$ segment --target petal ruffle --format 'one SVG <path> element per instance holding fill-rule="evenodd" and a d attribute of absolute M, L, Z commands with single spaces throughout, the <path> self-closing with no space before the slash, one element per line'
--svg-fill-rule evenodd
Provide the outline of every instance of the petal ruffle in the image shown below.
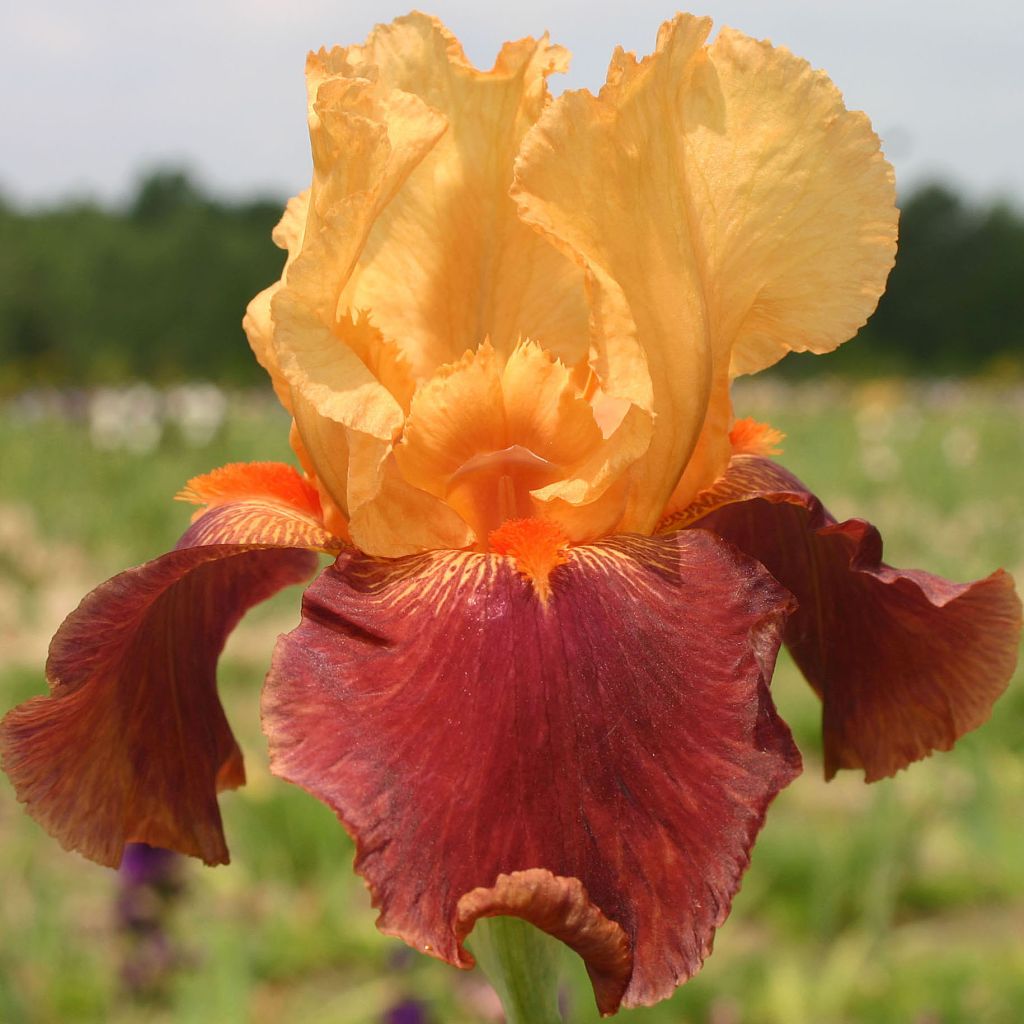
<path fill-rule="evenodd" d="M 213 865 L 228 860 L 216 793 L 244 783 L 243 761 L 216 693 L 216 663 L 225 640 L 246 610 L 284 587 L 310 578 L 318 562 L 312 550 L 324 548 L 324 527 L 311 522 L 303 539 L 300 510 L 262 498 L 217 504 L 193 523 L 175 550 L 99 585 L 64 622 L 52 641 L 46 670 L 51 694 L 29 700 L 8 713 L 0 726 L 3 767 L 28 811 L 65 846 L 101 863 L 116 867 L 128 842 L 143 842 L 196 856 Z M 209 486 L 225 486 L 242 475 L 237 467 L 227 467 L 229 472 Z M 275 478 L 280 485 L 282 473 L 257 472 L 255 486 Z M 202 493 L 202 477 L 191 483 Z M 277 547 L 283 535 L 289 547 Z M 311 496 L 298 494 L 299 505 Z"/>
<path fill-rule="evenodd" d="M 627 938 L 635 964 L 623 999 L 626 1005 L 655 1002 L 698 969 L 727 913 L 769 800 L 799 771 L 799 756 L 774 710 L 767 687 L 790 599 L 761 568 L 706 533 L 694 531 L 663 538 L 622 537 L 569 551 L 569 561 L 553 570 L 546 604 L 507 558 L 450 551 L 391 561 L 345 554 L 306 593 L 303 624 L 280 641 L 264 693 L 263 715 L 274 771 L 318 796 L 334 809 L 358 842 L 357 864 L 381 909 L 380 928 L 457 965 L 470 966 L 460 941 L 480 912 L 515 913 L 570 941 L 587 957 L 605 1013 L 616 1008 L 615 979 L 625 972 L 617 929 Z M 586 887 L 572 897 L 531 875 L 527 891 L 508 892 L 499 875 L 542 870 Z"/>
<path fill-rule="evenodd" d="M 242 325 L 252 350 L 257 360 L 270 376 L 275 393 L 286 410 L 291 411 L 290 387 L 279 366 L 273 340 L 272 300 L 282 284 L 280 280 L 256 295 L 248 305 Z M 288 268 L 300 250 L 309 209 L 309 191 L 307 190 L 288 200 L 285 211 L 272 233 L 272 239 L 277 246 L 288 251 L 282 278 L 286 276 Z"/>
<path fill-rule="evenodd" d="M 745 455 L 733 457 L 727 474 L 666 525 L 667 530 L 689 525 L 714 531 L 760 561 L 796 597 L 800 605 L 787 623 L 785 639 L 799 667 L 822 699 L 825 772 L 830 779 L 841 768 L 863 768 L 867 782 L 886 777 L 937 750 L 949 750 L 958 738 L 986 721 L 997 698 L 1004 692 L 1016 664 L 1021 624 L 1021 605 L 1008 574 L 1001 570 L 982 580 L 960 585 L 918 570 L 897 570 L 882 562 L 882 540 L 876 528 L 861 519 L 838 523 L 800 481 L 771 460 Z"/>

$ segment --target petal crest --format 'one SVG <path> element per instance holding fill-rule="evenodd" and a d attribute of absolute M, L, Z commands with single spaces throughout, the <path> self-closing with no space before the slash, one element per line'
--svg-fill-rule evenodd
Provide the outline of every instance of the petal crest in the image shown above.
<path fill-rule="evenodd" d="M 759 567 L 704 531 L 659 538 L 623 537 L 569 551 L 568 562 L 553 569 L 546 603 L 508 559 L 486 554 L 441 552 L 392 561 L 345 554 L 307 591 L 301 627 L 280 640 L 264 692 L 263 717 L 275 773 L 308 789 L 334 809 L 357 841 L 357 868 L 370 885 L 382 929 L 461 967 L 471 965 L 459 942 L 480 903 L 510 913 L 513 899 L 498 876 L 542 870 L 585 886 L 590 902 L 572 901 L 604 938 L 592 947 L 591 973 L 618 978 L 623 966 L 615 942 L 586 907 L 591 904 L 627 936 L 634 961 L 624 1005 L 655 1002 L 698 969 L 728 911 L 769 800 L 799 771 L 799 757 L 766 689 L 790 599 Z M 529 918 L 558 934 L 568 919 L 542 883 Z M 615 1009 L 600 990 L 602 1011 Z"/>
<path fill-rule="evenodd" d="M 1010 576 L 1001 570 L 973 583 L 957 584 L 922 571 L 894 569 L 882 561 L 882 540 L 876 528 L 860 519 L 837 522 L 805 485 L 778 464 L 759 456 L 734 456 L 728 472 L 689 507 L 664 525 L 671 530 L 685 524 L 713 531 L 757 559 L 798 599 L 799 607 L 787 623 L 785 639 L 797 664 L 823 701 L 823 730 L 826 777 L 844 768 L 863 768 L 867 782 L 884 778 L 937 750 L 949 750 L 960 736 L 984 723 L 1009 681 L 1017 661 L 1022 609 Z"/>

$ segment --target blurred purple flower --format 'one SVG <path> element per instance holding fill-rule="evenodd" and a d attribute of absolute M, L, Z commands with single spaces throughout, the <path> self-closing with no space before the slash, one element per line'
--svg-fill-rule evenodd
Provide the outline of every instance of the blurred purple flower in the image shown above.
<path fill-rule="evenodd" d="M 414 999 L 406 999 L 394 1005 L 386 1011 L 382 1019 L 383 1024 L 427 1024 L 428 1019 L 425 1005 Z"/>
<path fill-rule="evenodd" d="M 182 961 L 182 956 L 167 929 L 168 920 L 174 904 L 184 889 L 180 856 L 174 852 L 140 843 L 127 844 L 119 871 L 119 889 L 116 904 L 117 927 L 124 939 L 124 951 L 121 969 L 121 978 L 124 989 L 135 996 L 148 997 L 159 995 L 172 974 Z"/>

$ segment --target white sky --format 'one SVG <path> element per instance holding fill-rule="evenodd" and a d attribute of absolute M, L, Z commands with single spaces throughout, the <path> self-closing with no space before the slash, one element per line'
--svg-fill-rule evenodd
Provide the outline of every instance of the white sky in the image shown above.
<path fill-rule="evenodd" d="M 188 165 L 207 186 L 227 195 L 295 193 L 308 182 L 309 160 L 305 130 L 303 68 L 305 52 L 320 45 L 361 41 L 372 25 L 407 11 L 406 6 L 376 0 L 160 0 L 30 0 L 6 3 L 0 19 L 0 193 L 19 201 L 44 203 L 71 194 L 115 199 L 125 195 L 143 167 L 169 163 Z M 852 107 L 868 111 L 904 188 L 927 177 L 942 177 L 980 197 L 1005 196 L 1024 206 L 1024 3 L 1019 0 L 785 0 L 703 0 L 693 11 L 788 47 L 830 73 Z M 476 62 L 489 67 L 501 41 L 548 30 L 575 55 L 565 86 L 598 88 L 615 43 L 643 54 L 651 51 L 659 23 L 675 12 L 675 4 L 640 0 L 602 4 L 592 0 L 518 0 L 495 3 L 438 0 L 424 8 L 444 18 Z"/>

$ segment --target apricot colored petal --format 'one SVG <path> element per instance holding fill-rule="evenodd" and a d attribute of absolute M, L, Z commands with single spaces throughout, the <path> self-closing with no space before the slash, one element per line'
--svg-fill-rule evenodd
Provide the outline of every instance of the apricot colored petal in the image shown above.
<path fill-rule="evenodd" d="M 391 561 L 344 554 L 306 593 L 302 625 L 280 640 L 264 692 L 263 717 L 274 772 L 308 790 L 333 808 L 357 841 L 357 867 L 370 885 L 381 929 L 458 966 L 472 965 L 460 941 L 479 912 L 516 913 L 561 937 L 591 935 L 596 941 L 576 944 L 593 972 L 608 982 L 599 992 L 603 1012 L 615 1010 L 614 979 L 625 970 L 616 928 L 624 933 L 634 961 L 623 1004 L 656 1002 L 698 969 L 726 915 L 769 801 L 799 770 L 799 757 L 767 689 L 790 600 L 761 567 L 704 531 L 655 538 L 625 536 L 570 551 L 569 562 L 552 570 L 547 603 L 506 558 L 450 551 Z M 574 895 L 536 875 L 518 881 L 529 891 L 512 894 L 500 876 L 538 871 L 581 883 Z"/>
<path fill-rule="evenodd" d="M 502 450 L 512 443 L 507 437 L 502 389 L 502 363 L 490 345 L 485 344 L 478 351 L 467 351 L 462 359 L 443 368 L 417 390 L 405 425 L 401 444 L 396 447 L 395 456 L 403 477 L 417 488 L 444 497 L 451 477 L 475 454 Z"/>
<path fill-rule="evenodd" d="M 562 489 L 570 490 L 576 482 L 570 481 L 532 492 L 538 518 L 552 521 L 575 543 L 586 543 L 611 535 L 624 515 L 628 493 L 628 477 L 623 472 L 594 498 L 586 503 L 571 503 L 558 497 L 558 491 Z"/>
<path fill-rule="evenodd" d="M 369 355 L 359 347 L 366 340 L 357 323 L 345 318 L 335 319 L 312 307 L 297 286 L 290 283 L 275 294 L 273 301 L 274 338 L 281 374 L 291 388 L 288 407 L 300 422 L 295 408 L 303 401 L 320 416 L 347 427 L 387 441 L 400 429 L 403 421 L 402 403 L 376 375 L 373 366 L 378 354 Z M 305 445 L 319 475 L 323 476 L 323 466 L 332 456 L 322 452 L 304 435 Z"/>
<path fill-rule="evenodd" d="M 764 564 L 800 603 L 787 625 L 785 638 L 795 660 L 823 701 L 825 772 L 830 778 L 841 768 L 863 768 L 867 782 L 888 776 L 937 750 L 949 750 L 958 738 L 986 721 L 996 700 L 1006 688 L 1017 661 L 1022 609 L 1011 578 L 1001 570 L 973 583 L 957 584 L 919 570 L 897 570 L 882 562 L 882 540 L 876 528 L 861 519 L 838 523 L 798 479 L 770 460 L 753 456 L 736 456 L 725 477 L 668 526 L 675 528 L 687 519 L 698 528 L 712 530 Z"/>
<path fill-rule="evenodd" d="M 621 529 L 648 532 L 662 513 L 685 467 L 690 467 L 683 502 L 723 471 L 728 458 L 728 408 L 714 396 L 727 394 L 729 375 L 763 368 L 790 350 L 828 351 L 853 334 L 874 308 L 894 258 L 896 223 L 892 174 L 864 115 L 847 112 L 832 82 L 786 52 L 725 29 L 706 47 L 710 20 L 681 15 L 662 27 L 655 53 L 641 62 L 620 51 L 615 55 L 602 94 L 567 93 L 553 103 L 524 142 L 513 191 L 523 217 L 581 264 L 590 283 L 597 370 L 603 386 L 644 409 L 643 368 L 649 372 L 656 418 L 650 450 L 634 471 L 638 484 Z"/>
<path fill-rule="evenodd" d="M 240 544 L 205 544 L 206 516 L 192 525 L 176 550 L 119 575 L 96 588 L 64 622 L 52 641 L 46 669 L 51 695 L 34 698 L 10 711 L 0 726 L 3 767 L 30 814 L 65 846 L 105 865 L 117 866 L 128 842 L 143 842 L 198 857 L 211 865 L 228 861 L 216 793 L 244 784 L 242 757 L 216 693 L 215 665 L 226 638 L 247 609 L 288 585 L 304 581 L 316 570 L 316 556 L 309 551 Z M 219 521 L 232 505 L 221 505 L 208 515 Z"/>
<path fill-rule="evenodd" d="M 506 366 L 502 383 L 508 435 L 558 469 L 559 479 L 530 490 L 531 514 L 557 522 L 572 542 L 586 542 L 614 532 L 624 513 L 629 492 L 628 468 L 646 451 L 650 441 L 650 419 L 628 404 L 624 416 L 607 438 L 602 436 L 593 405 L 576 392 L 569 370 L 532 345 L 521 346 L 514 352 Z"/>
<path fill-rule="evenodd" d="M 287 252 L 286 265 L 298 255 L 305 235 L 306 225 L 309 214 L 310 190 L 307 189 L 288 200 L 284 213 L 272 232 L 272 239 L 276 245 Z"/>
<path fill-rule="evenodd" d="M 290 387 L 280 368 L 274 342 L 274 329 L 271 311 L 273 298 L 281 285 L 280 280 L 257 294 L 247 307 L 242 326 L 256 359 L 269 375 L 277 397 L 287 411 L 291 411 Z M 288 201 L 285 211 L 272 233 L 272 239 L 277 246 L 287 251 L 285 270 L 298 253 L 304 236 L 309 203 L 309 191 L 306 190 Z"/>
<path fill-rule="evenodd" d="M 689 107 L 686 128 L 695 197 L 705 212 L 701 231 L 708 256 L 706 275 L 717 332 L 731 344 L 731 374 L 753 373 L 770 365 L 790 351 L 828 352 L 853 336 L 874 310 L 895 259 L 898 216 L 893 172 L 865 113 L 846 110 L 841 93 L 826 75 L 786 50 L 723 27 L 710 49 Z"/>
<path fill-rule="evenodd" d="M 572 541 L 586 541 L 611 532 L 622 516 L 626 498 L 624 472 L 647 444 L 646 419 L 635 423 L 632 410 L 612 439 L 603 440 L 589 404 L 577 394 L 569 371 L 532 343 L 516 347 L 505 366 L 491 345 L 486 344 L 444 367 L 416 391 L 402 435 L 394 450 L 394 462 L 406 485 L 447 503 L 447 511 L 456 510 L 470 537 L 457 544 L 433 544 L 424 547 L 462 546 L 475 540 L 482 545 L 488 534 L 506 519 L 542 515 L 559 523 Z M 410 552 L 410 547 L 367 547 L 360 541 L 359 548 L 388 556 Z M 499 497 L 500 485 L 512 481 L 510 492 Z M 376 514 L 394 520 L 394 513 L 381 508 Z M 503 460 L 502 453 L 514 448 L 518 454 Z"/>
<path fill-rule="evenodd" d="M 623 450 L 631 435 L 628 428 L 617 431 L 614 440 L 604 440 L 589 402 L 579 393 L 570 370 L 530 341 L 515 348 L 504 365 L 490 343 L 441 369 L 416 392 L 395 458 L 404 478 L 418 488 L 445 499 L 473 528 L 480 543 L 506 519 L 544 515 L 572 527 L 566 533 L 573 541 L 589 539 L 612 530 L 621 516 L 624 501 L 619 493 L 604 494 L 646 444 L 646 435 L 632 452 Z"/>
<path fill-rule="evenodd" d="M 281 373 L 292 389 L 315 407 L 320 414 L 355 429 L 388 439 L 401 423 L 401 405 L 374 374 L 374 363 L 360 347 L 367 337 L 358 335 L 358 318 L 339 306 L 340 298 L 376 218 L 445 130 L 444 119 L 418 98 L 382 83 L 376 70 L 361 62 L 356 48 L 311 54 L 307 63 L 310 132 L 314 171 L 298 253 L 290 253 L 282 285 L 272 298 L 273 350 Z M 279 227 L 279 237 L 288 244 L 295 238 L 296 229 L 290 220 Z"/>
<path fill-rule="evenodd" d="M 340 504 L 334 500 L 325 484 L 320 478 L 307 450 L 295 418 L 293 418 L 289 432 L 289 444 L 303 469 L 306 478 L 317 490 L 323 515 L 323 521 L 326 528 L 336 536 L 348 540 L 349 536 L 347 518 Z"/>
<path fill-rule="evenodd" d="M 732 452 L 729 425 L 732 419 L 731 382 L 723 366 L 718 365 L 709 395 L 702 427 L 692 454 L 664 509 L 665 514 L 675 513 L 689 505 L 699 493 L 720 478 L 728 466 Z"/>
<path fill-rule="evenodd" d="M 291 412 L 290 386 L 279 365 L 274 342 L 274 325 L 271 311 L 273 299 L 281 286 L 281 282 L 276 282 L 260 292 L 249 302 L 242 323 L 243 330 L 253 353 L 261 367 L 268 373 L 276 396 L 286 410 Z"/>
<path fill-rule="evenodd" d="M 526 343 L 516 347 L 507 360 L 502 377 L 502 390 L 507 437 L 552 464 L 568 470 L 584 462 L 602 443 L 602 437 L 589 402 L 577 393 L 570 369 L 533 343 Z"/>
<path fill-rule="evenodd" d="M 703 419 L 712 374 L 712 355 L 707 306 L 690 201 L 683 179 L 686 171 L 678 96 L 684 95 L 699 63 L 710 21 L 683 16 L 657 54 L 644 64 L 627 91 L 603 91 L 599 99 L 584 91 L 564 94 L 547 109 L 522 146 L 513 192 L 522 218 L 578 263 L 586 274 L 591 305 L 591 362 L 605 391 L 656 417 L 649 448 L 631 471 L 635 484 L 621 529 L 647 532 L 655 524 L 694 449 Z"/>
<path fill-rule="evenodd" d="M 339 323 L 338 333 L 374 376 L 386 389 L 404 412 L 408 411 L 416 383 L 407 359 L 396 343 L 384 337 L 365 312 L 360 312 L 353 319 Z"/>
<path fill-rule="evenodd" d="M 390 556 L 404 555 L 439 549 L 460 549 L 472 544 L 475 538 L 473 529 L 442 499 L 409 483 L 398 469 L 394 453 L 389 453 L 380 464 L 377 487 L 372 496 L 352 512 L 350 529 L 353 541 L 362 551 Z"/>
<path fill-rule="evenodd" d="M 548 102 L 546 76 L 567 67 L 567 53 L 547 40 L 526 39 L 504 45 L 491 71 L 474 69 L 454 37 L 437 20 L 416 13 L 377 28 L 353 58 L 373 66 L 382 86 L 415 95 L 443 119 L 448 129 L 377 218 L 342 299 L 342 308 L 369 309 L 382 332 L 402 345 L 417 376 L 424 377 L 488 339 L 503 356 L 528 336 L 572 364 L 586 356 L 588 314 L 580 271 L 520 221 L 508 193 L 518 144 Z"/>

